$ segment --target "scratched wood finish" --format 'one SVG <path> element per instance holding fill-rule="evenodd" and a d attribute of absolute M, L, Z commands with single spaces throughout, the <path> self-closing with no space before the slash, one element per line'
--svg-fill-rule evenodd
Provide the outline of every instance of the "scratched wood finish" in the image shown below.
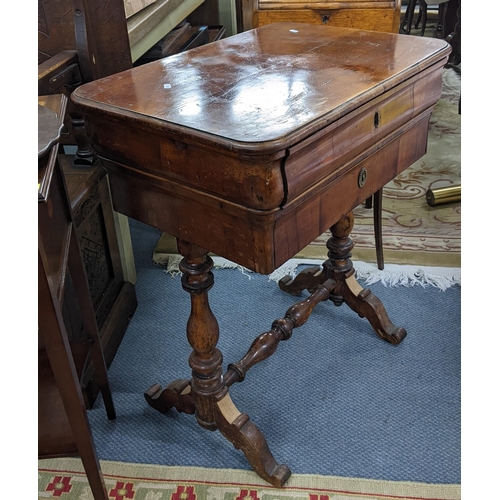
<path fill-rule="evenodd" d="M 174 139 L 194 138 L 200 142 L 243 153 L 260 154 L 277 152 L 324 128 L 329 122 L 336 120 L 442 60 L 448 51 L 448 45 L 441 40 L 406 37 L 397 35 L 295 23 L 278 23 L 247 32 L 91 83 L 79 88 L 73 98 L 89 113 L 91 109 L 117 117 L 131 127 L 136 120 L 149 129 L 165 131 Z"/>
<path fill-rule="evenodd" d="M 352 209 L 425 153 L 428 118 L 440 95 L 442 68 L 451 49 L 441 40 L 297 23 L 281 23 L 269 25 L 82 86 L 71 97 L 84 113 L 91 142 L 108 169 L 116 208 L 125 214 L 240 263 L 264 274 L 272 271 Z M 360 187 L 357 180 L 361 167 L 368 171 L 366 183 Z M 145 185 L 151 188 L 145 196 Z"/>

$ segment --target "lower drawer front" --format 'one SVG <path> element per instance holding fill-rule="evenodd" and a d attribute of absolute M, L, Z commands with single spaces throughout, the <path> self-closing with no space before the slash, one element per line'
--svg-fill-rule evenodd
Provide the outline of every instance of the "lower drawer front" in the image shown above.
<path fill-rule="evenodd" d="M 313 24 L 323 24 L 331 26 L 360 29 L 383 32 L 397 32 L 399 27 L 400 10 L 392 8 L 358 9 L 296 9 L 291 10 L 285 9 L 281 9 L 259 10 L 254 13 L 253 19 L 254 27 L 257 27 L 276 22 L 301 22 Z"/>
<path fill-rule="evenodd" d="M 426 151 L 430 114 L 427 114 L 410 129 L 374 153 L 358 163 L 343 175 L 325 183 L 323 187 L 306 192 L 283 210 L 283 216 L 277 221 L 274 233 L 275 266 L 281 265 L 326 231 L 344 215 L 360 204 L 424 155 Z"/>

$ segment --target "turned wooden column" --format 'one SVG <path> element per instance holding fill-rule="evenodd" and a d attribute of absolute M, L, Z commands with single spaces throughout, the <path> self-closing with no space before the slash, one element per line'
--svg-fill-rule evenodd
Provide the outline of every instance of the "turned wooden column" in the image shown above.
<path fill-rule="evenodd" d="M 350 257 L 354 245 L 352 240 L 349 236 L 353 228 L 354 220 L 353 213 L 349 212 L 330 228 L 331 238 L 327 241 L 328 259 L 323 264 L 322 268 L 316 267 L 306 269 L 293 279 L 286 277 L 280 280 L 279 286 L 284 291 L 293 295 L 297 295 L 306 289 L 312 292 L 322 283 L 332 278 L 335 284 L 331 291 L 329 299 L 337 306 L 341 306 L 344 302 L 361 317 L 365 317 L 379 336 L 386 341 L 393 344 L 398 344 L 408 335 L 404 328 L 397 327 L 391 322 L 381 301 L 367 288 L 363 288 L 356 280 L 354 267 Z"/>
<path fill-rule="evenodd" d="M 71 127 L 75 141 L 77 145 L 77 150 L 75 155 L 74 164 L 77 166 L 91 166 L 95 164 L 98 158 L 91 146 L 88 140 L 88 137 L 85 129 L 84 118 L 77 110 L 70 110 L 69 113 L 71 121 Z"/>
<path fill-rule="evenodd" d="M 389 343 L 398 344 L 406 337 L 407 333 L 404 328 L 396 327 L 389 318 L 385 308 L 380 299 L 367 288 L 363 288 L 357 281 L 355 277 L 355 271 L 350 257 L 354 245 L 350 236 L 354 223 L 353 213 L 349 212 L 330 228 L 332 236 L 327 242 L 328 254 L 328 260 L 324 262 L 323 269 L 326 278 L 333 278 L 337 284 L 334 288 L 330 297 L 331 301 L 338 306 L 344 302 L 361 317 L 365 317 L 378 335 Z"/>
<path fill-rule="evenodd" d="M 189 358 L 189 364 L 192 370 L 191 389 L 193 393 L 196 409 L 195 413 L 197 420 L 201 426 L 213 430 L 217 428 L 214 418 L 214 397 L 221 399 L 227 391 L 222 376 L 222 354 L 216 346 L 219 338 L 219 329 L 218 322 L 209 306 L 208 292 L 213 286 L 214 279 L 212 271 L 213 263 L 207 251 L 193 244 L 178 240 L 178 249 L 183 258 L 179 266 L 183 274 L 182 279 L 182 287 L 191 295 L 191 310 L 187 325 L 187 339 L 193 350 Z"/>
<path fill-rule="evenodd" d="M 352 212 L 350 212 L 339 220 L 335 225 L 330 228 L 331 236 L 327 242 L 328 254 L 328 259 L 323 265 L 327 276 L 334 279 L 337 283 L 330 296 L 331 300 L 335 305 L 340 306 L 344 301 L 342 290 L 344 280 L 354 274 L 354 269 L 351 259 L 351 252 L 354 246 L 352 239 L 349 236 L 352 230 L 354 223 L 354 217 Z"/>

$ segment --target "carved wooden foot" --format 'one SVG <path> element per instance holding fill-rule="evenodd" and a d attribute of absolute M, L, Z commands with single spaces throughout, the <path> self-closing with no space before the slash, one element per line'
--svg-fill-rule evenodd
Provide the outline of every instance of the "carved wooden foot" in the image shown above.
<path fill-rule="evenodd" d="M 377 334 L 384 340 L 392 344 L 398 344 L 406 337 L 407 333 L 405 329 L 401 327 L 396 327 L 390 320 L 384 306 L 378 297 L 372 293 L 369 289 L 362 288 L 352 274 L 344 283 L 342 296 L 348 306 L 357 313 L 361 317 L 365 317 L 369 322 Z"/>
<path fill-rule="evenodd" d="M 166 414 L 171 408 L 175 408 L 180 413 L 195 414 L 195 407 L 191 390 L 190 380 L 181 380 L 179 379 L 172 382 L 163 390 L 159 384 L 154 385 L 144 393 L 145 398 L 149 405 L 161 413 Z"/>
<path fill-rule="evenodd" d="M 214 408 L 217 427 L 220 431 L 237 449 L 241 449 L 255 472 L 262 478 L 276 487 L 282 488 L 291 475 L 290 469 L 285 464 L 278 464 L 274 458 L 268 446 L 266 439 L 258 428 L 250 419 L 248 415 L 239 412 L 233 403 L 229 395 L 227 393 L 221 400 L 217 402 Z"/>
<path fill-rule="evenodd" d="M 375 332 L 383 339 L 392 344 L 398 344 L 408 335 L 404 328 L 396 327 L 390 320 L 383 304 L 370 290 L 362 287 L 355 279 L 353 265 L 350 259 L 353 243 L 349 236 L 354 222 L 353 214 L 349 213 L 338 221 L 331 229 L 332 236 L 327 243 L 329 259 L 324 262 L 322 270 L 316 267 L 304 270 L 293 280 L 289 277 L 284 278 L 279 282 L 280 289 L 295 296 L 305 289 L 311 291 L 317 288 L 319 284 L 333 278 L 336 284 L 330 294 L 330 299 L 335 305 L 339 306 L 345 303 L 361 317 L 367 318 Z"/>
<path fill-rule="evenodd" d="M 327 243 L 329 259 L 324 264 L 324 269 L 327 277 L 333 277 L 339 285 L 330 298 L 337 306 L 344 302 L 362 317 L 366 317 L 378 335 L 383 339 L 392 344 L 399 344 L 406 336 L 406 331 L 402 328 L 398 328 L 391 322 L 381 301 L 368 289 L 362 288 L 354 277 L 354 269 L 351 259 L 351 251 L 354 245 L 349 235 L 354 223 L 354 218 L 351 212 L 338 221 L 331 229 L 332 236 Z"/>
<path fill-rule="evenodd" d="M 321 267 L 315 266 L 313 267 L 307 268 L 302 271 L 293 279 L 289 276 L 284 277 L 278 282 L 280 289 L 291 295 L 299 295 L 302 291 L 306 289 L 311 293 L 320 284 L 324 282 L 326 278 Z"/>
<path fill-rule="evenodd" d="M 274 458 L 261 431 L 250 419 L 248 415 L 240 413 L 231 401 L 228 393 L 222 399 L 214 405 L 215 426 L 225 438 L 229 440 L 237 449 L 241 449 L 255 472 L 265 480 L 277 487 L 282 487 L 291 475 L 291 471 L 286 465 L 278 464 Z M 154 385 L 144 394 L 147 402 L 156 410 L 165 414 L 172 408 L 176 408 L 180 412 L 194 414 L 196 410 L 189 380 L 176 380 L 162 390 L 159 384 Z"/>

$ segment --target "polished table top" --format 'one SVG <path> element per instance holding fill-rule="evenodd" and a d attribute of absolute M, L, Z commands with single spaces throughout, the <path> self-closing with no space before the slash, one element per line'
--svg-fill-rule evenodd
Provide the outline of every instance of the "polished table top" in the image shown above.
<path fill-rule="evenodd" d="M 425 153 L 429 115 L 441 94 L 442 68 L 451 49 L 443 40 L 298 23 L 274 23 L 80 86 L 71 96 L 85 117 L 90 142 L 108 170 L 116 210 L 261 273 L 270 273 L 334 224 L 344 214 L 369 197 Z M 366 182 L 360 187 L 356 169 L 367 171 Z"/>
<path fill-rule="evenodd" d="M 344 115 L 361 104 L 374 98 L 446 56 L 449 44 L 441 40 L 296 23 L 279 23 L 246 32 L 91 83 L 79 88 L 74 94 L 76 102 L 90 107 L 97 106 L 111 114 L 137 116 L 162 129 L 189 135 L 190 129 L 221 145 L 221 138 L 230 148 L 251 149 L 254 143 L 259 143 L 260 151 L 267 142 L 267 150 L 287 147 Z"/>

